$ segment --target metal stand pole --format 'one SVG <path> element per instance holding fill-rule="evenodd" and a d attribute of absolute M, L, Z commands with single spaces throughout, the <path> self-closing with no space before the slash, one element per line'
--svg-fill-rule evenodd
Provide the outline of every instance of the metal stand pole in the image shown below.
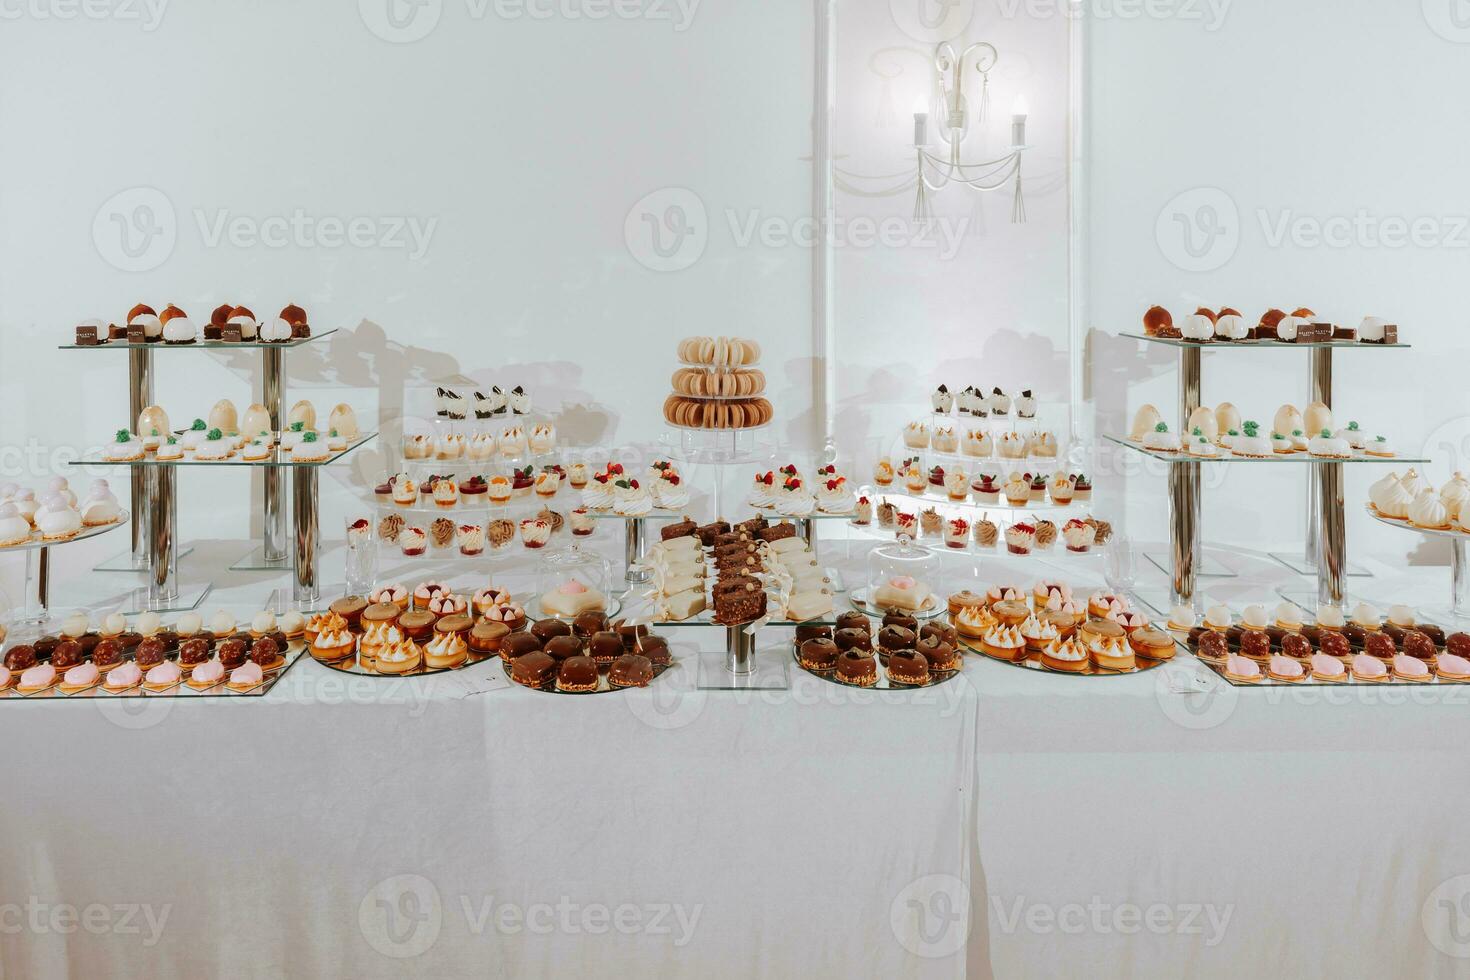
<path fill-rule="evenodd" d="M 1470 617 L 1470 578 L 1467 574 L 1466 554 L 1464 539 L 1451 539 L 1451 566 L 1452 588 L 1451 614 L 1458 619 Z"/>
<path fill-rule="evenodd" d="M 1171 594 L 1174 602 L 1188 605 L 1193 603 L 1202 548 L 1200 526 L 1201 507 L 1200 490 L 1201 463 L 1181 463 L 1170 467 L 1170 526 L 1172 571 Z M 1191 413 L 1200 406 L 1201 386 L 1201 350 L 1187 347 L 1180 350 L 1179 391 L 1179 417 L 1181 426 L 1186 424 Z"/>
<path fill-rule="evenodd" d="M 311 604 L 320 600 L 320 583 L 318 569 L 319 546 L 318 477 L 316 465 L 292 466 L 293 494 L 292 506 L 295 529 L 295 546 L 293 558 L 293 600 L 299 604 Z"/>
<path fill-rule="evenodd" d="M 272 466 L 263 468 L 264 489 L 263 496 L 263 560 L 269 563 L 284 563 L 286 556 L 286 527 L 284 503 L 284 474 L 280 468 Z M 270 417 L 273 432 L 280 432 L 284 427 L 283 349 L 265 346 L 262 350 L 262 401 Z"/>
<path fill-rule="evenodd" d="M 26 560 L 24 588 L 25 592 L 23 604 L 13 618 L 13 623 L 38 626 L 45 623 L 49 617 L 49 548 L 42 547 L 38 549 L 27 549 L 25 553 Z"/>
<path fill-rule="evenodd" d="M 1330 408 L 1332 404 L 1332 352 L 1330 348 L 1313 348 L 1309 353 L 1309 365 L 1308 386 L 1311 401 L 1321 401 Z M 1305 549 L 1305 561 L 1307 568 L 1317 569 L 1321 549 L 1319 520 L 1321 485 L 1315 468 L 1309 478 Z M 1305 433 L 1310 440 L 1316 433 Z"/>
<path fill-rule="evenodd" d="M 1340 605 L 1344 596 L 1343 583 L 1346 567 L 1345 511 L 1343 491 L 1343 463 L 1318 463 L 1312 465 L 1320 507 L 1318 518 L 1320 544 L 1317 568 L 1317 598 L 1319 604 Z"/>
<path fill-rule="evenodd" d="M 638 518 L 628 518 L 625 522 L 625 581 L 634 584 L 640 584 L 649 580 L 648 571 L 634 568 L 644 554 L 645 536 L 646 532 L 644 521 Z"/>
<path fill-rule="evenodd" d="M 795 521 L 797 532 L 805 542 L 809 550 L 815 555 L 816 547 L 816 537 L 815 530 L 817 522 L 808 518 L 802 518 Z"/>
<path fill-rule="evenodd" d="M 747 632 L 744 627 L 731 627 L 727 629 L 726 668 L 730 673 L 739 676 L 750 675 L 754 670 L 755 635 Z"/>
<path fill-rule="evenodd" d="M 178 598 L 176 538 L 176 467 L 168 465 L 158 465 L 146 468 L 151 471 L 151 483 L 149 551 L 149 573 L 147 600 L 149 608 L 163 608 Z"/>
<path fill-rule="evenodd" d="M 95 566 L 95 571 L 114 571 L 135 572 L 148 570 L 150 504 L 149 497 L 151 482 L 147 466 L 136 465 L 129 467 L 131 511 L 130 549 Z M 127 424 L 129 429 L 134 428 L 143 410 L 152 403 L 154 398 L 153 351 L 145 346 L 139 345 L 128 349 L 129 371 L 129 413 Z"/>

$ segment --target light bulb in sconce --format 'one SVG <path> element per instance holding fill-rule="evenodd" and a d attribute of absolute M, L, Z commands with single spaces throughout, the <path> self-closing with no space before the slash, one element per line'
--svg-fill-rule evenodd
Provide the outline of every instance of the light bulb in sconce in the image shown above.
<path fill-rule="evenodd" d="M 917 147 L 922 147 L 928 145 L 929 98 L 922 94 L 915 98 L 913 106 L 914 132 L 913 144 Z"/>
<path fill-rule="evenodd" d="M 1028 106 L 1024 97 L 1019 95 L 1012 106 L 1012 138 L 1011 142 L 1013 146 L 1024 146 L 1026 142 L 1026 124 L 1028 113 Z"/>

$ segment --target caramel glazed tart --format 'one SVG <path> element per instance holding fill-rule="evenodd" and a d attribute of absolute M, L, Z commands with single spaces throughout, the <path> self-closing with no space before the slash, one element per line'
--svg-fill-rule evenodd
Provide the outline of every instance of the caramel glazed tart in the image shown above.
<path fill-rule="evenodd" d="M 679 395 L 670 395 L 664 404 L 664 417 L 669 423 L 686 428 L 729 429 L 753 428 L 767 424 L 773 419 L 773 408 L 770 402 L 763 398 L 757 398 L 746 401 L 731 401 L 705 402 Z"/>

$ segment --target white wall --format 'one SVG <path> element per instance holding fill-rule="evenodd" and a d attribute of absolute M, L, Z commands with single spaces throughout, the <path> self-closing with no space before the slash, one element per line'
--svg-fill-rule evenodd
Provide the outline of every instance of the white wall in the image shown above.
<path fill-rule="evenodd" d="M 0 173 L 0 351 L 15 398 L 0 419 L 0 446 L 36 439 L 44 452 L 99 444 L 127 422 L 125 358 L 121 354 L 56 352 L 82 318 L 121 319 L 135 302 L 178 303 L 200 321 L 222 300 L 273 314 L 291 300 L 306 306 L 317 329 L 344 329 L 329 345 L 287 355 L 291 396 L 355 403 L 365 423 L 396 431 L 398 416 L 433 412 L 427 395 L 436 381 L 528 386 L 541 408 L 560 415 L 566 442 L 601 444 L 658 437 L 678 337 L 730 332 L 762 340 L 780 423 L 805 438 L 810 352 L 810 254 L 736 240 L 725 213 L 807 214 L 810 194 L 813 15 L 809 5 L 707 0 L 616 5 L 648 16 L 608 17 L 609 4 L 572 5 L 604 18 L 509 16 L 527 5 L 432 0 L 400 31 L 382 19 L 390 0 L 322 4 L 269 0 L 246 5 L 172 2 L 157 22 L 21 17 L 0 24 L 0 122 L 7 137 Z M 300 209 L 311 219 L 408 221 L 428 234 L 424 247 L 330 247 L 316 238 L 293 238 L 283 247 L 208 237 L 222 213 L 251 229 Z M 174 418 L 188 421 L 223 395 L 248 405 L 259 373 L 253 357 L 161 352 L 157 398 Z M 187 474 L 183 536 L 245 536 L 248 499 L 244 473 Z M 135 261 L 122 254 L 110 212 L 127 214 L 147 203 L 167 228 Z M 681 207 L 693 233 L 669 238 L 675 271 L 659 271 L 642 220 Z M 375 478 L 383 464 L 367 453 L 358 466 Z"/>
<path fill-rule="evenodd" d="M 1204 19 L 1092 17 L 1089 26 L 1089 237 L 1092 377 L 1100 427 L 1124 428 L 1136 407 L 1150 401 L 1173 415 L 1176 358 L 1111 336 L 1140 325 L 1142 311 L 1155 302 L 1185 314 L 1200 305 L 1236 304 L 1250 317 L 1269 307 L 1305 305 L 1353 326 L 1367 313 L 1396 319 L 1412 352 L 1347 352 L 1336 357 L 1336 412 L 1395 438 L 1404 450 L 1432 450 L 1437 482 L 1466 464 L 1465 323 L 1463 289 L 1470 250 L 1463 168 L 1470 137 L 1455 106 L 1470 76 L 1470 32 L 1437 31 L 1431 21 L 1446 24 L 1452 0 L 1412 3 L 1232 0 L 1218 23 L 1206 4 L 1163 4 L 1162 10 L 1204 12 Z M 1302 540 L 1305 477 L 1216 466 L 1205 471 L 1224 477 L 1205 496 L 1207 540 L 1267 546 Z M 1204 357 L 1204 401 L 1232 401 L 1267 424 L 1280 403 L 1307 401 L 1306 354 L 1225 352 Z M 1285 217 L 1313 224 L 1364 212 L 1370 222 L 1424 219 L 1441 244 L 1389 248 L 1353 235 L 1344 247 L 1273 241 L 1266 233 Z M 1178 265 L 1180 238 L 1155 235 L 1160 214 L 1195 214 L 1200 203 L 1224 207 L 1230 231 L 1203 260 L 1209 271 L 1187 271 Z M 1352 551 L 1403 557 L 1419 539 L 1376 525 L 1358 511 L 1369 483 L 1384 471 L 1349 467 L 1349 540 Z M 1108 485 L 1108 493 L 1126 491 L 1134 534 L 1164 538 L 1162 477 L 1137 475 Z M 1090 3 L 1093 14 L 1128 5 Z"/>
<path fill-rule="evenodd" d="M 949 7 L 951 17 L 930 30 L 914 14 L 945 9 L 922 0 L 877 3 L 852 1 L 838 4 L 836 58 L 836 107 L 831 144 L 836 178 L 835 318 L 838 346 L 838 447 L 851 447 L 866 468 L 875 453 L 889 451 L 908 421 L 929 411 L 929 394 L 942 382 L 956 392 L 969 385 L 1033 391 L 1045 403 L 1044 420 L 1061 434 L 1067 432 L 1068 373 L 1067 238 L 1068 24 L 1059 18 L 1036 18 L 994 3 L 961 3 Z M 1003 157 L 1011 142 L 1011 112 L 1019 97 L 1028 104 L 1027 151 L 1023 168 L 1027 223 L 1012 224 L 1012 185 L 984 195 L 956 183 L 931 196 L 935 228 L 924 236 L 911 229 L 892 244 L 868 244 L 855 233 L 863 221 L 883 228 L 912 221 L 914 188 L 888 193 L 900 181 L 888 175 L 911 175 L 915 169 L 913 113 L 922 106 L 931 110 L 930 152 L 944 156 L 934 106 L 928 104 L 937 40 L 946 38 L 958 52 L 977 40 L 996 46 L 1000 57 L 990 75 L 988 122 L 976 122 L 982 79 L 968 60 L 963 81 L 971 110 L 971 131 L 963 145 L 964 163 Z"/>

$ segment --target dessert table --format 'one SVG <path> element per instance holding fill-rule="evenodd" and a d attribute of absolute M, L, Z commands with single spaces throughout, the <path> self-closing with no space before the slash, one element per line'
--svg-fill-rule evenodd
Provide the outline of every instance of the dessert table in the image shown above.
<path fill-rule="evenodd" d="M 498 664 L 398 682 L 348 676 L 304 660 L 260 700 L 98 700 L 0 704 L 0 736 L 12 747 L 0 817 L 0 971 L 5 975 L 533 975 L 1017 977 L 1022 976 L 1461 975 L 1470 945 L 1470 847 L 1454 832 L 1470 803 L 1463 745 L 1470 734 L 1470 687 L 1233 689 L 1190 659 L 1137 676 L 1074 679 L 972 658 L 954 682 L 907 693 L 852 691 L 791 669 L 789 691 L 699 691 L 693 653 L 717 631 L 668 628 L 679 664 L 649 689 L 574 698 L 508 687 Z M 1431 567 L 1376 581 L 1440 596 L 1444 572 Z M 1263 555 L 1259 577 L 1230 587 L 1265 589 L 1281 568 Z M 263 589 L 249 583 L 221 588 L 216 599 Z M 789 642 L 789 631 L 769 630 L 762 644 Z"/>

